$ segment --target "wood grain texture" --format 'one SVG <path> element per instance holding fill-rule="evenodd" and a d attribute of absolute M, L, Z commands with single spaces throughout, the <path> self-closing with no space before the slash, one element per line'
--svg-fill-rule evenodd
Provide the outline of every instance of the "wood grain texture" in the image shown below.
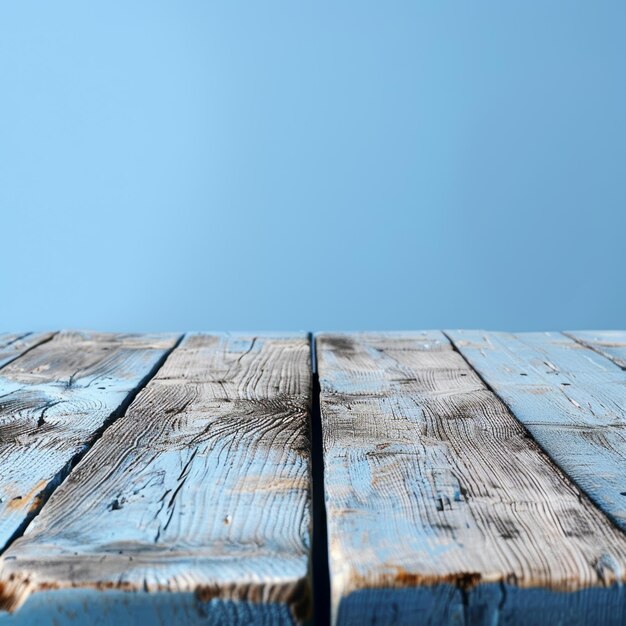
<path fill-rule="evenodd" d="M 585 345 L 613 361 L 617 365 L 623 369 L 626 369 L 626 331 L 569 331 L 564 334 Z"/>
<path fill-rule="evenodd" d="M 0 370 L 0 549 L 19 533 L 37 511 L 46 495 L 67 473 L 73 460 L 84 451 L 89 442 L 110 417 L 121 407 L 128 396 L 150 372 L 176 341 L 175 337 L 142 336 L 95 333 L 63 332 L 33 348 L 28 336 L 19 341 L 26 347 L 19 358 L 11 361 Z M 15 349 L 17 342 L 4 349 Z M 34 342 L 42 337 L 33 337 Z"/>
<path fill-rule="evenodd" d="M 553 460 L 622 530 L 626 530 L 626 373 L 608 359 L 559 333 L 523 333 L 517 334 L 474 331 L 457 331 L 449 333 L 458 349 L 511 410 Z"/>
<path fill-rule="evenodd" d="M 310 347 L 307 334 L 266 336 L 189 334 L 124 414 L 110 427 L 56 491 L 23 536 L 5 555 L 2 572 L 5 608 L 13 608 L 27 600 L 12 618 L 28 619 L 44 604 L 48 615 L 58 615 L 59 602 L 66 602 L 68 588 L 84 593 L 104 588 L 153 593 L 155 601 L 168 591 L 173 606 L 185 606 L 183 621 L 169 621 L 166 614 L 160 615 L 167 623 L 280 624 L 303 620 L 309 611 L 310 481 L 309 407 L 311 399 Z M 107 604 L 109 596 L 95 592 L 88 601 Z"/>
<path fill-rule="evenodd" d="M 498 398 L 485 385 L 441 332 L 417 333 L 319 334 L 316 339 L 320 381 L 333 620 L 340 624 L 574 624 L 625 623 L 626 537 L 555 467 Z"/>
<path fill-rule="evenodd" d="M 49 340 L 55 334 L 51 332 L 46 332 L 42 333 L 6 333 L 0 334 L 0 369 L 29 350 L 44 342 Z"/>

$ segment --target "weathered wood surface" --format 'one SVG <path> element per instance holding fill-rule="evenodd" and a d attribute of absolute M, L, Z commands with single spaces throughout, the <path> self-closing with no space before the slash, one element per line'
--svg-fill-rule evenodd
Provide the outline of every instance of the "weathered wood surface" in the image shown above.
<path fill-rule="evenodd" d="M 484 384 L 440 332 L 418 333 L 319 334 L 316 338 L 320 381 L 331 585 L 334 620 L 340 624 L 585 624 L 589 623 L 622 624 L 626 622 L 626 538 L 549 460 L 501 401 Z"/>
<path fill-rule="evenodd" d="M 142 390 L 123 416 L 114 422 L 59 487 L 25 533 L 4 555 L 2 571 L 4 608 L 20 608 L 0 617 L 1 624 L 20 624 L 36 618 L 40 624 L 66 623 L 68 609 L 87 623 L 96 617 L 103 623 L 119 624 L 121 616 L 142 623 L 157 617 L 164 623 L 241 624 L 280 624 L 303 620 L 309 612 L 310 480 L 309 407 L 311 399 L 310 347 L 307 334 L 258 336 L 193 334 L 187 336 L 148 385 Z M 128 592 L 121 610 L 119 591 Z"/>
<path fill-rule="evenodd" d="M 608 358 L 623 369 L 626 369 L 626 331 L 567 331 L 566 335 L 589 347 Z"/>
<path fill-rule="evenodd" d="M 154 368 L 176 341 L 176 337 L 122 335 L 95 333 L 63 332 L 33 348 L 43 338 L 39 336 L 28 336 L 19 340 L 24 347 L 21 356 L 9 362 L 0 371 L 0 550 L 18 532 L 39 509 L 43 497 L 64 478 L 74 459 L 84 451 L 88 443 L 111 416 L 121 407 L 128 396 Z M 5 351 L 17 348 L 17 342 L 5 347 Z"/>
<path fill-rule="evenodd" d="M 50 339 L 54 333 L 48 332 L 44 333 L 6 333 L 0 334 L 0 368 L 1 368 L 36 346 Z"/>
<path fill-rule="evenodd" d="M 571 479 L 622 529 L 626 531 L 626 373 L 607 358 L 559 333 L 523 333 L 517 334 L 475 331 L 455 331 L 449 333 L 458 349 L 524 425 L 540 445 Z"/>

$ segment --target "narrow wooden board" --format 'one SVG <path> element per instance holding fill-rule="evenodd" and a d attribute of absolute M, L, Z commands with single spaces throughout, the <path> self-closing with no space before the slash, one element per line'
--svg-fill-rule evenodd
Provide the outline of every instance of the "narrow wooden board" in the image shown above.
<path fill-rule="evenodd" d="M 215 334 L 189 334 L 126 412 L 104 434 L 54 494 L 24 535 L 6 554 L 2 571 L 4 608 L 14 608 L 30 597 L 5 623 L 20 624 L 39 615 L 41 624 L 63 624 L 68 601 L 87 622 L 94 618 L 115 621 L 120 597 L 95 590 L 104 588 L 141 593 L 125 595 L 124 607 L 139 621 L 146 611 L 169 624 L 280 624 L 303 620 L 309 611 L 310 481 L 309 407 L 311 399 L 310 347 L 307 334 L 262 336 Z"/>
<path fill-rule="evenodd" d="M 51 332 L 45 332 L 43 333 L 6 333 L 0 334 L 0 368 L 5 366 L 29 350 L 50 339 L 55 334 Z"/>
<path fill-rule="evenodd" d="M 480 624 L 624 624 L 626 602 L 622 582 L 626 582 L 626 537 L 555 467 L 500 400 L 482 382 L 442 333 L 319 334 L 316 339 L 320 382 L 333 617 L 337 624 Z"/>
<path fill-rule="evenodd" d="M 472 331 L 455 331 L 449 333 L 456 346 L 489 386 L 495 391 L 553 460 L 622 530 L 626 530 L 626 373 L 609 360 L 560 333 L 522 333 L 518 334 Z"/>
<path fill-rule="evenodd" d="M 63 332 L 33 348 L 28 336 L 19 340 L 25 347 L 21 356 L 0 369 L 0 549 L 19 533 L 38 510 L 46 496 L 66 475 L 73 461 L 79 456 L 106 421 L 120 409 L 129 395 L 154 369 L 176 342 L 177 337 Z M 35 335 L 33 342 L 42 339 Z"/>
<path fill-rule="evenodd" d="M 569 331 L 564 334 L 587 346 L 611 360 L 622 369 L 626 369 L 626 331 Z"/>

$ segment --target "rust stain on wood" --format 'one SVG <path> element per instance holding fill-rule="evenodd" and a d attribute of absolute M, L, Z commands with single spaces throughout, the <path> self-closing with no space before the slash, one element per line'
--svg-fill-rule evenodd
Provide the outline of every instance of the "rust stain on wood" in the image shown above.
<path fill-rule="evenodd" d="M 48 483 L 46 480 L 41 480 L 28 492 L 24 495 L 16 495 L 10 498 L 7 503 L 7 508 L 14 511 L 26 508 L 31 512 L 35 511 L 39 508 L 41 497 L 41 492 L 44 491 Z"/>

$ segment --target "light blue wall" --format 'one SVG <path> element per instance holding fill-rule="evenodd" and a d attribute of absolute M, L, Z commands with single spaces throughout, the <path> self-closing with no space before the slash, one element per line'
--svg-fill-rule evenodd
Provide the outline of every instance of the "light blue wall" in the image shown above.
<path fill-rule="evenodd" d="M 525 329 L 626 327 L 626 3 L 557 1 L 461 2 L 404 1 L 284 2 L 192 1 L 23 2 L 0 4 L 0 209 L 1 213 L 0 330 L 69 327 L 150 330 L 242 328 L 289 328 L 322 329 L 466 327 Z"/>

